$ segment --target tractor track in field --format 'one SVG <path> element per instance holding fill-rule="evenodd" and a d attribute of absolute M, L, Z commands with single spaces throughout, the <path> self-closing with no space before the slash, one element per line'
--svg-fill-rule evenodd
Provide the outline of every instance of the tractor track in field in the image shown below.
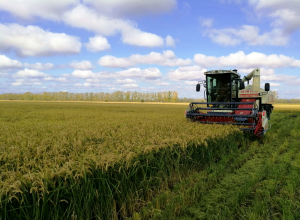
<path fill-rule="evenodd" d="M 224 178 L 211 189 L 206 192 L 199 201 L 191 206 L 186 208 L 181 217 L 175 218 L 178 220 L 201 219 L 279 219 L 284 218 L 284 213 L 281 212 L 279 207 L 275 211 L 272 204 L 267 204 L 265 208 L 255 207 L 256 198 L 256 194 L 266 194 L 261 186 L 275 181 L 278 185 L 276 189 L 278 192 L 285 187 L 284 181 L 285 175 L 289 175 L 289 163 L 293 161 L 296 157 L 300 158 L 299 153 L 300 149 L 298 144 L 300 140 L 291 138 L 284 138 L 280 135 L 285 126 L 277 130 L 273 138 L 278 137 L 274 144 L 267 138 L 262 140 L 259 145 L 260 149 L 255 149 L 254 154 L 250 154 L 248 160 L 240 168 L 230 171 L 226 174 L 224 174 Z M 300 114 L 291 114 L 284 118 L 286 123 L 291 123 Z M 269 173 L 276 172 L 280 170 L 277 176 L 270 178 Z M 276 194 L 275 192 L 271 197 L 269 194 L 269 203 L 271 203 Z M 285 219 L 293 219 L 297 214 L 295 209 L 295 215 Z M 293 127 L 289 130 L 293 134 Z M 280 161 L 282 161 L 282 165 L 277 165 Z M 248 151 L 254 150 L 249 147 Z"/>
<path fill-rule="evenodd" d="M 273 121 L 274 125 L 272 129 L 274 131 L 268 133 L 265 138 L 252 141 L 248 146 L 241 147 L 238 151 L 225 156 L 217 163 L 213 163 L 205 170 L 191 176 L 184 180 L 176 186 L 169 192 L 165 193 L 169 199 L 164 199 L 167 204 L 161 205 L 163 194 L 158 197 L 152 203 L 148 205 L 149 214 L 143 214 L 140 219 L 174 219 L 178 220 L 205 219 L 276 219 L 276 217 L 284 217 L 282 209 L 276 210 L 272 209 L 272 197 L 268 196 L 269 200 L 267 204 L 262 204 L 266 210 L 261 210 L 257 211 L 265 214 L 259 214 L 255 213 L 257 206 L 257 195 L 263 191 L 262 186 L 270 184 L 273 180 L 269 173 L 277 172 L 277 169 L 281 169 L 282 174 L 289 175 L 289 166 L 284 164 L 287 162 L 277 162 L 280 161 L 292 161 L 296 158 L 300 158 L 300 149 L 298 144 L 300 141 L 300 130 L 298 137 L 296 132 L 299 127 L 295 121 L 299 119 L 300 113 L 295 113 L 291 114 L 277 114 Z M 282 182 L 283 176 L 278 175 L 277 182 Z M 286 187 L 283 183 L 280 189 Z M 273 196 L 280 196 L 278 193 Z"/>
<path fill-rule="evenodd" d="M 241 148 L 238 152 L 233 155 L 229 155 L 217 163 L 213 164 L 204 171 L 208 175 L 204 175 L 201 182 L 195 183 L 192 187 L 197 188 L 201 185 L 201 189 L 195 197 L 195 203 L 186 204 L 180 208 L 180 213 L 175 214 L 183 217 L 174 218 L 175 216 L 171 217 L 171 213 L 167 211 L 166 213 L 159 213 L 150 219 L 175 219 L 179 220 L 196 219 L 209 219 L 209 216 L 213 216 L 216 212 L 216 208 L 226 211 L 226 207 L 243 201 L 246 196 L 251 192 L 251 188 L 259 178 L 259 175 L 253 175 L 263 169 L 264 161 L 265 159 L 260 151 L 261 144 L 257 142 L 250 148 Z M 218 216 L 225 215 L 222 213 L 217 214 L 213 219 L 218 219 Z M 185 188 L 183 183 L 182 188 L 183 190 Z M 183 193 L 181 190 L 178 190 L 178 192 Z M 229 219 L 227 218 L 219 218 L 222 219 Z M 238 154 L 241 154 L 238 158 Z"/>

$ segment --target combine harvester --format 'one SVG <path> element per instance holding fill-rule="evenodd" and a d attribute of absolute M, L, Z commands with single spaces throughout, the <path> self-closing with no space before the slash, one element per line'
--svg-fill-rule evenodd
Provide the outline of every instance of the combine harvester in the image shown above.
<path fill-rule="evenodd" d="M 193 102 L 189 104 L 190 109 L 185 111 L 185 116 L 192 121 L 207 124 L 228 124 L 240 126 L 240 129 L 248 131 L 261 138 L 271 127 L 268 122 L 274 106 L 271 103 L 276 99 L 276 93 L 270 91 L 270 83 L 265 83 L 265 89 L 260 89 L 260 69 L 256 68 L 249 74 L 242 79 L 236 70 L 214 70 L 205 72 L 206 80 L 199 81 L 196 87 L 196 91 L 200 92 L 200 84 L 204 84 L 204 97 L 208 102 Z M 253 84 L 249 86 L 249 82 L 253 77 Z M 246 88 L 244 82 L 248 82 Z M 202 106 L 206 104 L 206 108 Z M 202 111 L 206 109 L 206 113 Z"/>

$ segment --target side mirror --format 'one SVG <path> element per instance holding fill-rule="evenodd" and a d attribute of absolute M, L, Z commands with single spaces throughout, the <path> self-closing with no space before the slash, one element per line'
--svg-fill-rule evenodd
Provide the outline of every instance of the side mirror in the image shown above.
<path fill-rule="evenodd" d="M 196 86 L 196 91 L 199 92 L 200 90 L 200 86 L 199 82 Z"/>
<path fill-rule="evenodd" d="M 239 91 L 240 90 L 245 89 L 245 86 L 244 81 L 240 81 Z"/>
<path fill-rule="evenodd" d="M 265 83 L 265 91 L 270 91 L 270 84 L 269 83 Z"/>

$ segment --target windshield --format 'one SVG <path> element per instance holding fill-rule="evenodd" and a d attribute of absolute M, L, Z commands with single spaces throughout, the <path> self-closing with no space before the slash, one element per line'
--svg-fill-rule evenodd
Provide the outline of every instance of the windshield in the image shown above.
<path fill-rule="evenodd" d="M 207 101 L 210 102 L 230 102 L 230 88 L 231 74 L 214 74 L 212 75 L 207 75 Z"/>

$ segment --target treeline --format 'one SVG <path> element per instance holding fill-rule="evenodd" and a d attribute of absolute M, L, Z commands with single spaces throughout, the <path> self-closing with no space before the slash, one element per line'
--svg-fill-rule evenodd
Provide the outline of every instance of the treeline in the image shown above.
<path fill-rule="evenodd" d="M 276 103 L 300 103 L 300 99 L 278 99 L 277 98 Z"/>
<path fill-rule="evenodd" d="M 127 92 L 121 91 L 117 91 L 112 93 L 104 92 L 95 93 L 93 92 L 80 93 L 58 92 L 52 92 L 34 93 L 28 92 L 20 94 L 14 93 L 10 93 L 0 94 L 0 100 L 31 100 L 52 101 L 92 101 L 115 102 L 177 102 L 182 101 L 178 98 L 178 94 L 176 91 L 172 91 L 154 92 L 148 93 L 125 91 Z"/>
<path fill-rule="evenodd" d="M 178 92 L 174 91 L 152 92 L 148 93 L 125 91 L 117 91 L 112 93 L 104 92 L 95 93 L 93 92 L 80 93 L 58 92 L 53 92 L 33 93 L 29 92 L 23 93 L 10 93 L 0 94 L 0 100 L 29 100 L 52 101 L 92 101 L 115 102 L 188 102 L 204 102 L 207 100 L 202 99 L 185 98 L 178 98 Z M 300 99 L 277 99 L 275 103 L 300 103 Z"/>

